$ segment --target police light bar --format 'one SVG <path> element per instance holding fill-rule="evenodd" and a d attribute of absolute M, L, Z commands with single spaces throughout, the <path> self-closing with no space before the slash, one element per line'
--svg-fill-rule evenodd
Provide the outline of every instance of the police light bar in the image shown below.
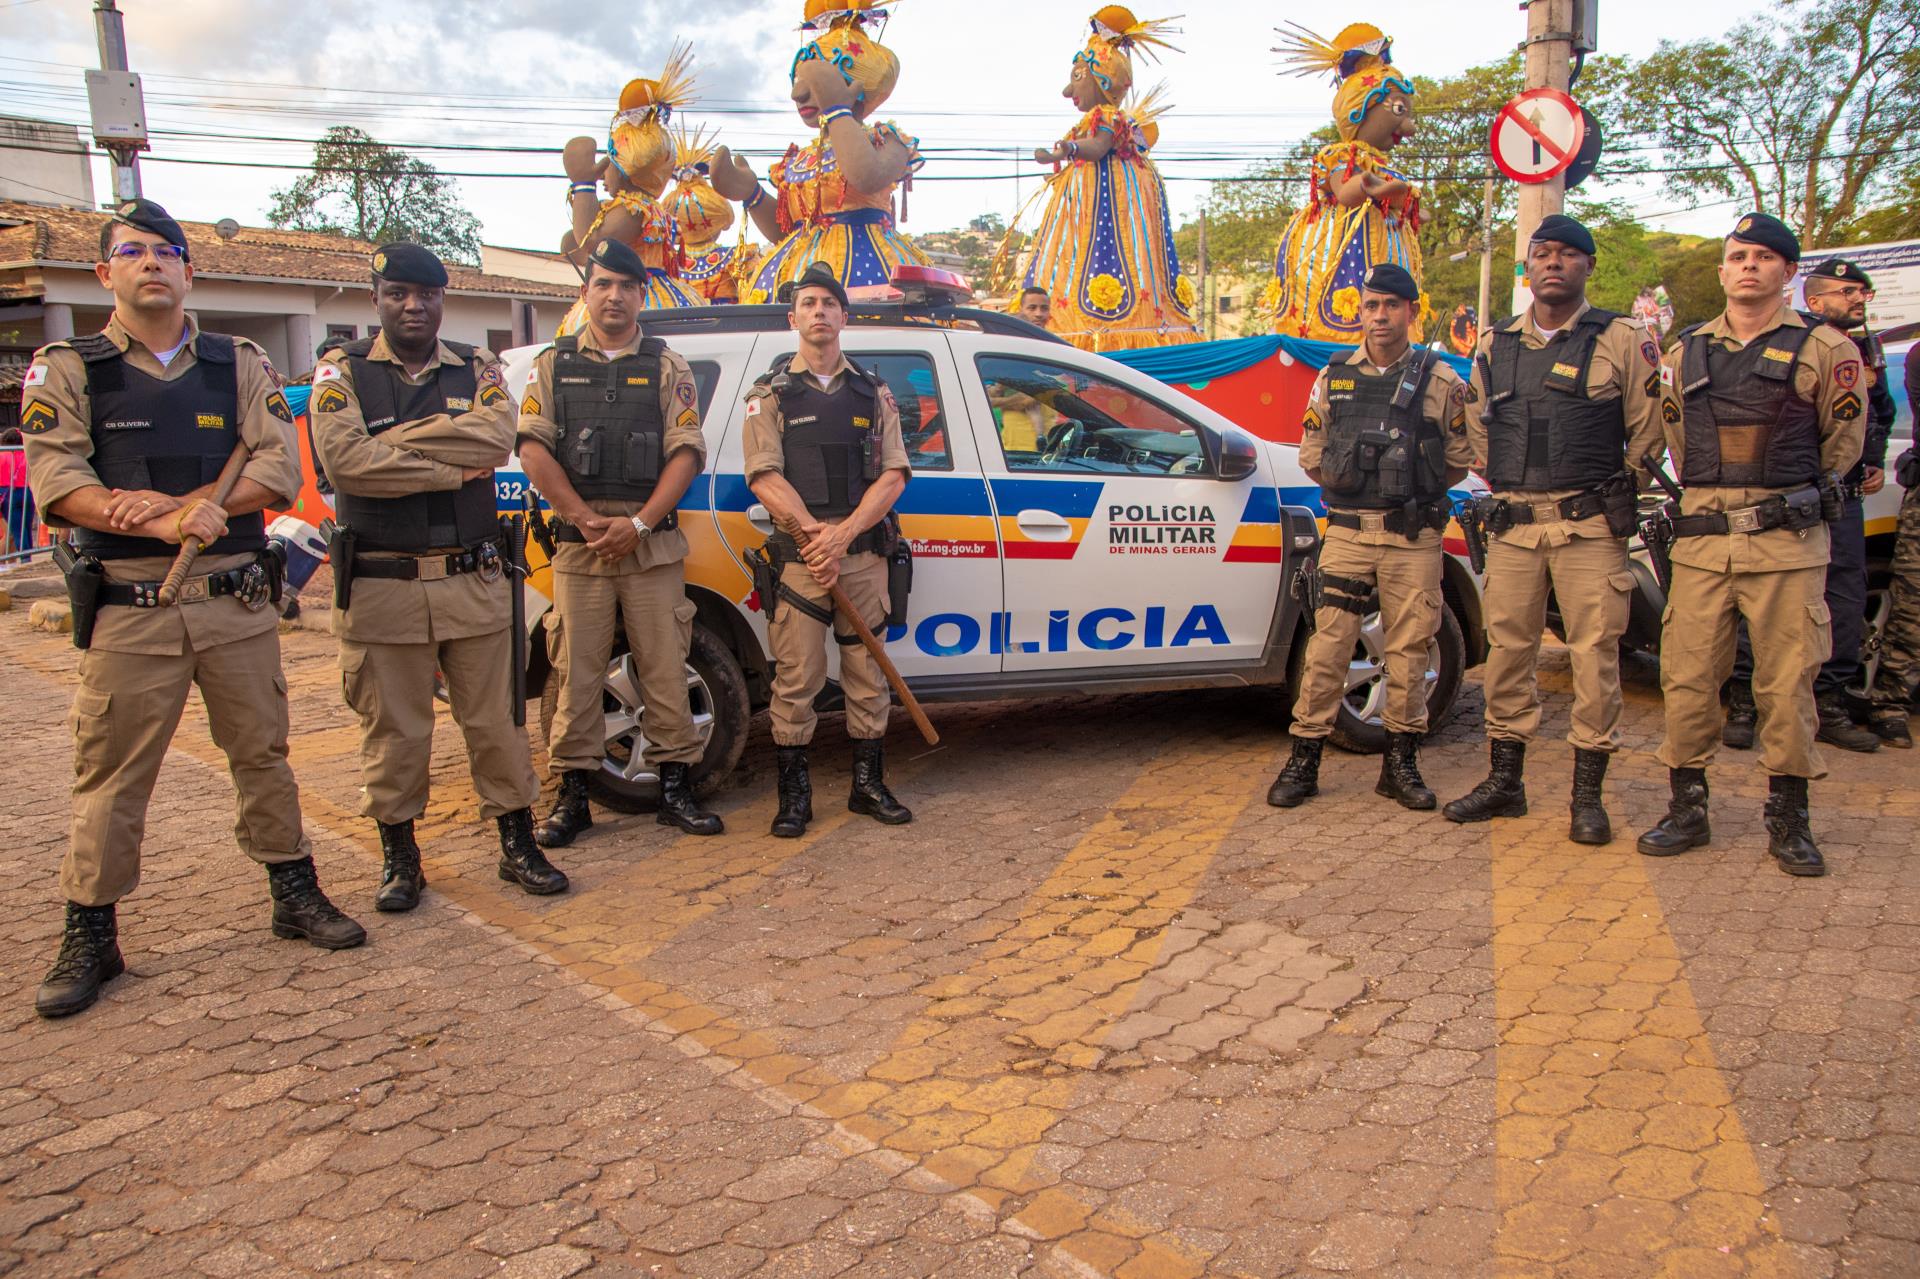
<path fill-rule="evenodd" d="M 911 306 L 930 303 L 951 305 L 971 301 L 974 292 L 967 280 L 960 274 L 940 268 L 908 264 L 895 267 L 891 279 L 892 285 L 900 291 L 905 302 Z"/>

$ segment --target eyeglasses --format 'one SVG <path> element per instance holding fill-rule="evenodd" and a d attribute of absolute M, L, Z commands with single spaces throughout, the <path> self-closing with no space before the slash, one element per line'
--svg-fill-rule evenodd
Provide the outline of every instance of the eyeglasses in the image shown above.
<path fill-rule="evenodd" d="M 112 247 L 107 254 L 110 260 L 131 263 L 142 259 L 150 254 L 161 262 L 180 262 L 187 258 L 187 250 L 183 247 L 168 243 L 150 245 L 141 243 L 123 242 Z"/>

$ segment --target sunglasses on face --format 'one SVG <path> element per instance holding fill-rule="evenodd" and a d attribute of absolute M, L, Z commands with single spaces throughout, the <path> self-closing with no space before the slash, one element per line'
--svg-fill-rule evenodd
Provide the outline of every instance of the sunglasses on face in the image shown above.
<path fill-rule="evenodd" d="M 151 245 L 128 242 L 118 244 L 109 249 L 108 260 L 129 263 L 139 261 L 150 254 L 160 262 L 167 263 L 184 261 L 188 255 L 186 249 L 169 243 Z"/>

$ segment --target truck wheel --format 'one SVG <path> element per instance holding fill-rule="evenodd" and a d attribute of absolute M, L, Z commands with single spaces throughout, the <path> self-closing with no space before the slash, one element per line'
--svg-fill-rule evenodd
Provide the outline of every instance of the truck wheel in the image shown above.
<path fill-rule="evenodd" d="M 1380 615 L 1376 612 L 1366 616 L 1349 670 L 1346 696 L 1340 708 L 1329 740 L 1342 750 L 1362 754 L 1383 754 L 1388 734 L 1380 719 L 1386 691 Z M 1462 627 L 1451 606 L 1442 606 L 1439 630 L 1430 649 L 1428 679 L 1429 733 L 1438 727 L 1453 707 L 1465 669 L 1465 641 Z M 1294 667 L 1291 689 L 1299 687 L 1298 669 L 1303 663 L 1305 645 L 1300 645 Z"/>
<path fill-rule="evenodd" d="M 719 788 L 737 765 L 745 746 L 750 715 L 746 679 L 738 662 L 721 638 L 698 621 L 693 624 L 687 671 L 690 710 L 704 746 L 702 757 L 689 771 L 695 794 L 704 797 Z M 642 760 L 646 742 L 644 708 L 625 639 L 620 637 L 610 658 L 604 694 L 606 757 L 587 785 L 593 799 L 609 809 L 630 813 L 656 810 L 659 798 L 659 776 Z M 546 679 L 539 710 L 542 737 L 552 741 L 551 725 L 557 712 L 560 679 L 556 672 Z"/>

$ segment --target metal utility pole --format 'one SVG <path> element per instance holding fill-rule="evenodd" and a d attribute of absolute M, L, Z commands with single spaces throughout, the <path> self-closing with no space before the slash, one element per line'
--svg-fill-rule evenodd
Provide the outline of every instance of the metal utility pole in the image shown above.
<path fill-rule="evenodd" d="M 1477 332 L 1486 332 L 1490 324 L 1491 285 L 1493 258 L 1493 225 L 1495 201 L 1495 178 L 1490 175 L 1484 181 L 1482 234 L 1481 239 L 1481 258 L 1476 319 Z"/>
<path fill-rule="evenodd" d="M 1198 293 L 1198 304 L 1202 311 L 1202 324 L 1201 331 L 1206 341 L 1214 338 L 1214 311 L 1208 304 L 1210 290 L 1209 285 L 1207 247 L 1207 214 L 1204 204 L 1199 215 L 1197 257 L 1200 286 Z"/>
<path fill-rule="evenodd" d="M 96 143 L 108 151 L 114 160 L 113 190 L 115 204 L 141 195 L 138 154 L 149 146 L 140 78 L 129 71 L 122 15 L 112 0 L 96 0 L 95 15 L 101 69 L 85 73 Z"/>
<path fill-rule="evenodd" d="M 1569 91 L 1574 43 L 1576 0 L 1521 0 L 1527 16 L 1527 37 L 1521 46 L 1524 53 L 1525 88 L 1548 87 Z M 1524 262 L 1527 246 L 1535 229 L 1547 215 L 1563 212 L 1565 199 L 1564 177 L 1556 176 L 1548 181 L 1524 185 L 1520 187 L 1515 244 L 1515 262 Z M 1513 310 L 1516 314 L 1530 303 L 1530 295 L 1517 272 L 1513 295 Z"/>

